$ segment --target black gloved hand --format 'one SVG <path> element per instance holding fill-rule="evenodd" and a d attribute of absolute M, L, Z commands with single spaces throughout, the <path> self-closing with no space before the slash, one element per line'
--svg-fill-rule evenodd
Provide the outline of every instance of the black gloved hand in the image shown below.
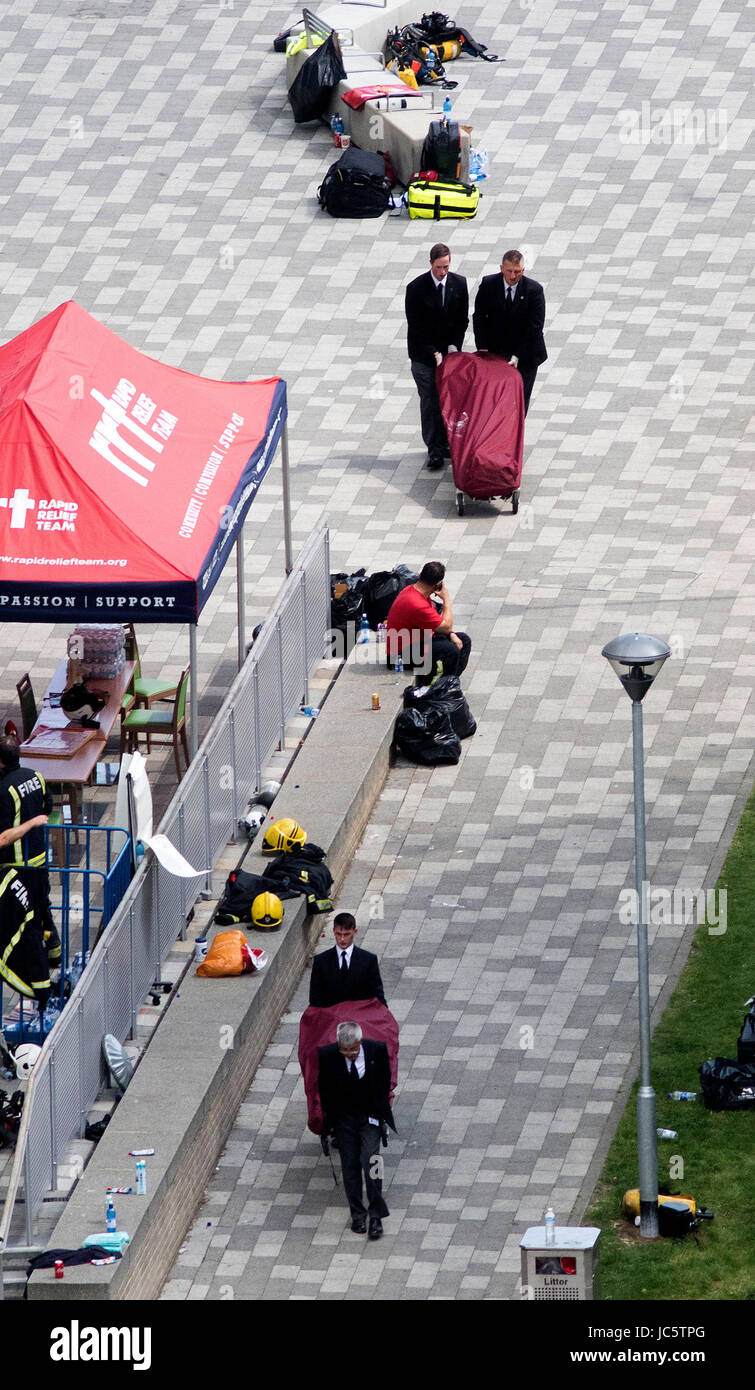
<path fill-rule="evenodd" d="M 328 1135 L 323 1132 L 320 1136 L 320 1142 L 322 1151 L 325 1156 L 329 1156 L 330 1149 L 329 1148 Z"/>

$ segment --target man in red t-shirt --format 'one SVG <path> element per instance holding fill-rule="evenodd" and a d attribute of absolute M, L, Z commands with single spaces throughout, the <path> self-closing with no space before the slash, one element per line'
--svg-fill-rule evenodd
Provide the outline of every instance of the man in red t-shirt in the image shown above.
<path fill-rule="evenodd" d="M 471 640 L 467 634 L 454 632 L 450 599 L 444 582 L 445 568 L 441 562 L 426 562 L 417 581 L 403 589 L 394 600 L 386 619 L 388 664 L 392 666 L 399 652 L 405 667 L 419 668 L 433 679 L 440 675 L 461 674 L 466 667 L 471 649 Z M 434 593 L 442 599 L 443 607 L 440 613 L 430 599 Z"/>

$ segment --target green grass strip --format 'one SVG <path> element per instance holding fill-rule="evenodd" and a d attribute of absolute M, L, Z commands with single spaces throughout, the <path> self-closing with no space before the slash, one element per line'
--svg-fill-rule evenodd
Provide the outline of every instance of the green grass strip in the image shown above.
<path fill-rule="evenodd" d="M 746 1300 L 755 1298 L 755 1111 L 715 1112 L 704 1109 L 697 1068 L 706 1058 L 718 1056 L 736 1059 L 736 1043 L 744 1014 L 743 1004 L 755 991 L 755 796 L 753 792 L 732 843 L 717 888 L 726 891 L 726 929 L 723 935 L 711 934 L 706 923 L 697 927 L 688 961 L 653 1036 L 651 1057 L 658 1126 L 678 1131 L 678 1140 L 658 1140 L 659 1183 L 715 1211 L 714 1220 L 702 1222 L 696 1238 L 646 1240 L 620 1215 L 623 1191 L 638 1186 L 636 1105 L 636 1081 L 583 1223 L 601 1227 L 601 1296 L 609 1300 Z M 670 1101 L 666 1093 L 676 1089 L 698 1092 L 695 1103 Z"/>

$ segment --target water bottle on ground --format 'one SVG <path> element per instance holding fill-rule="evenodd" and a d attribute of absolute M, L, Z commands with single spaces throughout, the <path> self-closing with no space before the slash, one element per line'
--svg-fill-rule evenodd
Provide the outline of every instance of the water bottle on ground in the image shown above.
<path fill-rule="evenodd" d="M 399 684 L 403 675 L 404 667 L 402 655 L 399 653 L 395 659 L 394 668 L 398 678 L 398 682 Z"/>
<path fill-rule="evenodd" d="M 442 123 L 447 126 L 451 118 L 452 106 L 450 96 L 446 94 L 443 104 L 443 110 Z"/>
<path fill-rule="evenodd" d="M 370 639 L 370 626 L 366 614 L 363 614 L 361 620 L 357 639 L 360 644 L 368 643 Z"/>
<path fill-rule="evenodd" d="M 135 1165 L 135 1181 L 136 1193 L 139 1195 L 146 1195 L 147 1191 L 147 1186 L 146 1163 L 144 1159 L 138 1159 Z"/>
<path fill-rule="evenodd" d="M 678 1133 L 672 1129 L 662 1128 L 657 1128 L 657 1137 L 661 1139 L 674 1140 L 678 1138 Z"/>
<path fill-rule="evenodd" d="M 556 1221 L 554 1209 L 550 1206 L 546 1211 L 544 1218 L 545 1234 L 545 1242 L 546 1246 L 554 1246 L 556 1242 L 555 1231 L 555 1225 Z"/>
<path fill-rule="evenodd" d="M 117 1221 L 115 1204 L 110 1196 L 106 1203 L 106 1228 L 108 1233 L 115 1233 L 117 1229 Z"/>
<path fill-rule="evenodd" d="M 679 1090 L 677 1090 L 667 1093 L 669 1098 L 676 1101 L 685 1101 L 694 1102 L 696 1099 L 696 1092 L 683 1091 Z"/>

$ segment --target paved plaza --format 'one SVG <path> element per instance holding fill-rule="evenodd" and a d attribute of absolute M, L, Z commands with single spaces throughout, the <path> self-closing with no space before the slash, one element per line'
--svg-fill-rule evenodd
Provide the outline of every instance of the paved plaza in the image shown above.
<path fill-rule="evenodd" d="M 527 422 L 521 508 L 473 502 L 459 519 L 450 475 L 427 472 L 405 344 L 403 284 L 423 270 L 438 229 L 400 217 L 356 222 L 326 219 L 313 196 L 333 155 L 327 128 L 295 128 L 285 96 L 284 59 L 270 47 L 288 12 L 258 4 L 146 0 L 20 0 L 3 21 L 2 334 L 7 339 L 70 297 L 142 351 L 185 369 L 226 380 L 281 375 L 289 382 L 294 534 L 299 547 L 323 512 L 331 524 L 333 569 L 445 559 L 456 624 L 474 641 L 465 689 L 479 728 L 456 767 L 432 771 L 400 764 L 391 772 L 338 903 L 359 913 L 360 944 L 379 953 L 389 1004 L 402 1025 L 397 1130 L 386 1159 L 387 1235 L 376 1245 L 349 1233 L 346 1206 L 307 1123 L 295 1046 L 307 985 L 301 984 L 257 1074 L 163 1298 L 515 1298 L 521 1233 L 552 1203 L 560 1223 L 583 1210 L 632 1077 L 637 1028 L 633 927 L 619 919 L 619 892 L 633 880 L 631 706 L 599 652 L 609 637 L 638 628 L 668 639 L 674 651 L 645 705 L 648 866 L 655 887 L 712 888 L 752 780 L 753 563 L 752 488 L 752 133 L 744 111 L 752 92 L 753 35 L 741 0 L 467 4 L 453 16 L 506 62 L 456 62 L 454 108 L 492 159 L 477 219 L 440 229 L 471 289 L 516 245 L 546 292 L 548 363 L 540 370 Z M 278 474 L 274 469 L 247 521 L 248 624 L 263 616 L 284 577 Z M 200 729 L 207 727 L 235 668 L 235 599 L 231 566 L 206 607 L 199 630 Z M 28 669 L 41 688 L 62 652 L 64 628 L 3 624 L 2 708 L 16 709 L 15 682 Z M 681 967 L 690 935 L 680 924 L 652 927 L 651 988 L 656 998 Z M 187 660 L 185 630 L 139 629 L 145 670 L 178 674 Z M 694 1086 L 699 1057 L 678 1085 Z M 706 945 L 715 972 L 717 936 Z"/>

